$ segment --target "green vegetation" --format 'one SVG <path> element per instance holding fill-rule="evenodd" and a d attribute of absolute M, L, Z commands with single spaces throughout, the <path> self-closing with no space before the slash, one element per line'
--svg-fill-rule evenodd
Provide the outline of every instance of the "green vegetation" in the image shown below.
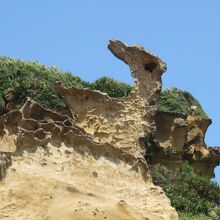
<path fill-rule="evenodd" d="M 197 115 L 202 117 L 203 118 L 208 118 L 208 117 L 198 101 L 188 92 L 186 91 L 182 91 L 176 88 L 171 88 L 173 89 L 168 89 L 164 91 L 161 93 L 158 106 L 160 112 L 161 111 L 166 112 L 170 112 L 183 113 L 187 115 Z"/>
<path fill-rule="evenodd" d="M 129 85 L 119 81 L 111 79 L 112 78 L 105 77 L 103 77 L 97 80 L 93 83 L 89 84 L 91 85 L 91 89 L 99 90 L 106 93 L 111 97 L 118 98 L 123 96 L 127 96 L 130 94 L 132 87 Z"/>
<path fill-rule="evenodd" d="M 196 174 L 191 166 L 187 163 L 183 163 L 180 169 L 170 170 L 165 167 L 161 165 L 155 165 L 151 166 L 151 172 L 154 184 L 162 187 L 168 197 L 171 201 L 171 203 L 182 216 L 187 216 L 191 219 L 196 219 L 194 215 L 201 215 L 208 216 L 212 212 L 220 217 L 220 187 L 215 183 L 204 177 L 202 177 Z"/>
<path fill-rule="evenodd" d="M 93 89 L 99 90 L 107 93 L 112 97 L 119 97 L 128 95 L 131 89 L 131 86 L 121 82 L 114 80 L 110 78 L 104 77 L 97 80 L 93 83 L 89 83 L 82 80 L 78 77 L 74 76 L 70 73 L 61 71 L 54 67 L 47 67 L 43 65 L 36 62 L 24 61 L 7 57 L 1 57 L 0 60 L 0 114 L 4 108 L 4 102 L 3 98 L 9 93 L 11 97 L 10 102 L 17 104 L 21 104 L 25 101 L 26 97 L 30 97 L 37 101 L 41 104 L 49 108 L 61 108 L 65 107 L 64 103 L 59 98 L 56 94 L 54 88 L 54 83 L 57 81 L 61 81 L 65 87 L 73 87 Z"/>
<path fill-rule="evenodd" d="M 5 57 L 0 57 L 0 96 L 3 97 L 7 93 L 11 93 L 12 98 L 11 100 L 14 104 L 18 104 L 23 102 L 27 96 L 31 97 L 45 106 L 51 108 L 60 107 L 64 107 L 63 103 L 58 97 L 55 93 L 54 88 L 54 83 L 57 81 L 61 81 L 66 86 L 86 87 L 87 83 L 83 81 L 78 77 L 72 76 L 72 74 L 68 72 L 63 72 L 54 67 L 47 67 L 36 62 L 21 61 L 21 60 Z"/>
<path fill-rule="evenodd" d="M 204 215 L 203 214 L 195 215 L 187 213 L 179 213 L 180 220 L 208 220 L 213 219 L 213 220 L 216 218 L 211 218 L 210 216 Z M 218 219 L 217 217 L 216 220 Z"/>
<path fill-rule="evenodd" d="M 132 88 L 131 86 L 122 82 L 106 77 L 101 78 L 92 83 L 85 82 L 78 77 L 73 75 L 69 72 L 63 72 L 54 67 L 48 67 L 36 62 L 24 61 L 7 57 L 0 57 L 0 114 L 4 109 L 4 101 L 2 98 L 9 94 L 11 102 L 15 104 L 22 104 L 26 98 L 28 96 L 39 102 L 41 104 L 49 108 L 55 108 L 57 109 L 66 107 L 56 94 L 54 88 L 54 83 L 57 81 L 61 81 L 65 87 L 70 87 L 74 86 L 80 88 L 85 88 L 99 90 L 106 93 L 110 96 L 116 98 L 124 96 L 128 96 Z M 178 112 L 186 114 L 198 115 L 204 118 L 208 118 L 206 114 L 199 103 L 190 93 L 178 90 L 177 88 L 163 91 L 159 100 L 159 110 L 167 112 Z"/>

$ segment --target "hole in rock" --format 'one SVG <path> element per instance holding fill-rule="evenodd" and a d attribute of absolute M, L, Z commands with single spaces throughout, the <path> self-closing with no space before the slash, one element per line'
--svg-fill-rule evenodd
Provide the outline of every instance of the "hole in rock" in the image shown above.
<path fill-rule="evenodd" d="M 153 72 L 153 71 L 157 66 L 158 65 L 154 62 L 150 62 L 146 64 L 145 63 L 144 68 L 146 71 Z"/>
<path fill-rule="evenodd" d="M 43 140 L 46 136 L 45 132 L 42 130 L 38 130 L 37 132 L 36 130 L 35 137 L 38 138 L 39 140 Z"/>
<path fill-rule="evenodd" d="M 64 125 L 69 127 L 72 126 L 74 125 L 70 122 L 72 121 L 69 121 L 67 118 L 64 122 Z"/>

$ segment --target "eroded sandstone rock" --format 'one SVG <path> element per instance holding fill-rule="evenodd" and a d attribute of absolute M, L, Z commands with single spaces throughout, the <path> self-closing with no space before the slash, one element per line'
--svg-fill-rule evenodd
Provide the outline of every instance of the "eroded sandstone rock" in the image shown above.
<path fill-rule="evenodd" d="M 3 200 L 0 204 L 0 218 L 8 216 L 8 219 L 15 219 L 19 217 L 25 218 L 48 219 L 61 218 L 65 220 L 72 218 L 82 220 L 91 219 L 95 214 L 101 218 L 115 219 L 119 219 L 123 218 L 135 220 L 143 220 L 147 218 L 154 220 L 166 219 L 177 220 L 178 216 L 175 210 L 170 206 L 170 202 L 160 188 L 153 185 L 146 162 L 141 158 L 135 156 L 115 146 L 105 142 L 99 143 L 94 140 L 92 136 L 76 125 L 73 119 L 68 116 L 60 114 L 44 108 L 34 101 L 29 98 L 21 109 L 10 111 L 1 117 L 1 127 L 0 152 L 6 152 L 12 158 L 13 164 L 4 155 L 2 161 L 0 153 L 0 174 L 1 179 L 5 178 L 0 188 L 0 196 Z M 13 147 L 6 145 L 4 139 L 14 144 Z M 6 171 L 10 165 L 8 172 L 6 176 Z M 10 206 L 11 202 L 15 205 Z"/>
<path fill-rule="evenodd" d="M 2 200 L 0 204 L 0 218 L 15 219 L 19 218 L 30 219 L 52 219 L 57 218 L 83 220 L 91 219 L 95 216 L 99 219 L 123 219 L 142 220 L 146 219 L 157 220 L 169 219 L 174 220 L 178 219 L 178 215 L 163 192 L 161 188 L 153 185 L 144 156 L 145 138 L 155 131 L 154 115 L 156 111 L 157 101 L 161 88 L 161 75 L 166 70 L 166 66 L 159 58 L 137 46 L 128 46 L 119 41 L 110 41 L 109 48 L 113 54 L 128 64 L 135 82 L 134 88 L 130 96 L 119 99 L 114 99 L 101 92 L 74 88 L 64 88 L 59 82 L 55 86 L 57 94 L 62 98 L 71 112 L 72 116 L 61 114 L 44 108 L 36 102 L 29 98 L 20 109 L 12 109 L 0 118 L 0 153 L 9 154 L 13 162 L 5 166 L 3 174 L 5 176 L 7 167 L 11 166 L 6 177 L 0 186 L 0 196 Z"/>
<path fill-rule="evenodd" d="M 205 135 L 208 128 L 212 121 L 209 119 L 202 118 L 197 116 L 187 116 L 183 114 L 172 113 L 162 112 L 157 112 L 155 119 L 157 129 L 154 138 L 152 142 L 151 148 L 148 153 L 151 159 L 152 163 L 160 163 L 170 168 L 175 168 L 181 166 L 182 162 L 186 159 L 191 164 L 198 173 L 209 178 L 214 177 L 214 168 L 219 165 L 220 157 L 220 148 L 216 147 L 208 147 L 205 142 Z"/>
<path fill-rule="evenodd" d="M 88 134 L 81 128 L 75 125 L 75 123 L 73 119 L 66 115 L 62 115 L 53 111 L 44 108 L 32 99 L 28 98 L 24 105 L 21 109 L 17 110 L 10 111 L 0 118 L 1 120 L 1 129 L 2 137 L 0 140 L 0 152 L 4 152 L 15 154 L 20 150 L 33 146 L 37 146 L 46 147 L 49 142 L 53 142 L 55 141 L 59 143 L 63 142 L 67 144 L 79 145 L 83 145 L 90 149 L 91 152 L 103 154 L 107 154 L 119 159 L 125 160 L 130 163 L 137 164 L 144 166 L 147 172 L 147 168 L 146 164 L 142 158 L 135 157 L 119 148 L 105 142 L 99 143 L 94 141 L 93 137 L 89 134 Z M 13 143 L 13 147 L 7 145 L 7 143 Z M 149 178 L 149 173 L 148 175 L 146 171 L 146 179 Z"/>
<path fill-rule="evenodd" d="M 91 212 L 96 216 L 99 210 L 103 210 L 103 218 L 122 219 L 178 219 L 177 214 L 160 188 L 153 185 L 144 155 L 152 163 L 160 163 L 172 168 L 180 166 L 183 160 L 188 160 L 198 172 L 209 177 L 213 176 L 213 170 L 220 160 L 220 148 L 208 148 L 203 138 L 212 120 L 178 114 L 157 112 L 157 103 L 161 89 L 161 76 L 166 70 L 166 64 L 157 57 L 139 46 L 128 46 L 117 40 L 111 40 L 108 47 L 113 54 L 124 62 L 129 65 L 134 82 L 134 88 L 129 96 L 116 99 L 98 91 L 75 88 L 64 88 L 60 82 L 55 83 L 55 89 L 59 97 L 62 98 L 71 114 L 67 115 L 46 109 L 33 100 L 29 98 L 21 108 L 7 107 L 8 112 L 0 117 L 0 179 L 6 178 L 0 186 L 0 197 L 5 199 L 0 205 L 0 217 L 4 217 L 5 209 L 12 215 L 11 219 L 15 219 L 20 215 L 19 210 L 24 210 L 22 218 L 30 218 L 34 216 L 39 219 L 53 219 L 57 216 L 67 219 L 74 217 L 78 219 L 91 219 Z M 22 188 L 25 183 L 30 187 L 37 183 L 38 187 L 34 191 L 36 198 L 28 200 L 31 192 Z M 59 213 L 58 209 L 64 203 L 71 208 Z M 6 199 L 11 197 L 14 204 L 22 204 L 11 207 L 11 202 Z M 39 205 L 43 196 L 46 202 Z M 88 201 L 98 204 L 88 205 Z M 11 166 L 7 177 L 6 170 Z M 12 184 L 15 178 L 20 180 Z M 27 208 L 25 204 L 31 204 Z M 81 198 L 78 202 L 76 198 Z"/>
<path fill-rule="evenodd" d="M 111 98 L 106 94 L 96 91 L 84 89 L 72 88 L 64 88 L 60 82 L 55 85 L 55 89 L 57 93 L 64 101 L 70 110 L 77 125 L 93 136 L 96 141 L 100 142 L 106 142 L 123 149 L 134 155 L 143 157 L 144 153 L 144 145 L 142 139 L 147 137 L 151 133 L 155 131 L 154 116 L 157 110 L 157 102 L 161 89 L 161 76 L 166 70 L 166 64 L 158 58 L 158 57 L 138 46 L 128 46 L 117 40 L 111 40 L 108 47 L 114 55 L 129 65 L 134 82 L 134 87 L 129 97 L 124 97 L 119 99 Z"/>

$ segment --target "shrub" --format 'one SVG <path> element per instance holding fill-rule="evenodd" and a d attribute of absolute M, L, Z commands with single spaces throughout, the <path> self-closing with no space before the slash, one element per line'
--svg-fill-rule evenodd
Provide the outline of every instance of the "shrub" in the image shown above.
<path fill-rule="evenodd" d="M 132 87 L 129 85 L 119 81 L 111 79 L 111 78 L 106 77 L 102 77 L 91 84 L 91 88 L 97 90 L 99 90 L 106 93 L 111 97 L 118 98 L 123 96 L 127 96 L 130 94 Z"/>
<path fill-rule="evenodd" d="M 132 88 L 130 85 L 107 77 L 103 77 L 92 83 L 85 82 L 78 77 L 73 75 L 69 72 L 64 72 L 54 67 L 48 67 L 36 62 L 24 61 L 7 57 L 0 57 L 0 112 L 2 112 L 4 108 L 4 102 L 1 101 L 2 97 L 6 91 L 11 91 L 12 95 L 12 103 L 17 104 L 22 104 L 26 98 L 28 96 L 34 99 L 43 105 L 49 108 L 64 108 L 65 106 L 56 94 L 54 88 L 54 83 L 57 81 L 61 81 L 64 86 L 71 87 L 86 88 L 98 90 L 106 93 L 111 97 L 117 98 L 129 95 Z M 171 112 L 181 112 L 179 113 L 198 115 L 205 118 L 208 117 L 199 103 L 190 93 L 173 88 L 174 89 L 166 90 L 161 93 L 158 106 L 160 111 Z M 190 107 L 197 106 L 194 110 Z"/>
<path fill-rule="evenodd" d="M 208 213 L 216 207 L 219 207 L 220 203 L 220 187 L 216 183 L 212 182 L 206 178 L 200 176 L 195 173 L 193 169 L 189 164 L 185 162 L 182 165 L 180 169 L 170 170 L 163 166 L 158 164 L 151 166 L 151 172 L 154 184 L 162 187 L 168 197 L 171 201 L 172 206 L 173 206 L 180 212 L 190 213 L 195 214 L 203 214 L 208 215 Z M 215 212 L 220 216 L 220 209 L 215 209 Z"/>
<path fill-rule="evenodd" d="M 36 62 L 23 61 L 7 57 L 0 57 L 0 94 L 1 98 L 4 95 L 5 91 L 10 90 L 12 94 L 12 99 L 11 101 L 15 104 L 21 104 L 25 99 L 28 96 L 34 99 L 43 105 L 52 108 L 63 108 L 64 104 L 58 97 L 55 93 L 54 86 L 55 81 L 61 81 L 66 86 L 74 86 L 82 88 L 89 86 L 86 82 L 68 72 L 63 72 L 54 67 L 47 67 Z"/>
<path fill-rule="evenodd" d="M 171 112 L 182 113 L 188 115 L 195 115 L 199 116 L 203 118 L 208 118 L 207 114 L 205 112 L 198 101 L 198 100 L 193 97 L 189 92 L 183 91 L 180 90 L 176 88 L 171 88 L 173 89 L 168 89 L 162 92 L 159 99 L 158 106 L 159 111 L 167 112 Z"/>
<path fill-rule="evenodd" d="M 94 89 L 102 91 L 108 93 L 112 97 L 128 96 L 131 90 L 131 86 L 116 80 L 107 77 L 103 77 L 97 80 L 93 83 L 89 83 L 82 80 L 78 77 L 74 76 L 70 73 L 61 71 L 54 67 L 47 67 L 43 65 L 36 62 L 27 61 L 23 61 L 18 59 L 14 59 L 9 57 L 1 57 L 0 60 L 0 111 L 2 111 L 5 103 L 1 100 L 3 96 L 6 91 L 10 91 L 12 94 L 12 103 L 17 104 L 22 104 L 26 98 L 28 96 L 34 99 L 44 106 L 51 108 L 61 108 L 65 107 L 64 103 L 59 98 L 56 94 L 54 88 L 54 83 L 57 81 L 61 81 L 65 87 L 73 87 Z"/>

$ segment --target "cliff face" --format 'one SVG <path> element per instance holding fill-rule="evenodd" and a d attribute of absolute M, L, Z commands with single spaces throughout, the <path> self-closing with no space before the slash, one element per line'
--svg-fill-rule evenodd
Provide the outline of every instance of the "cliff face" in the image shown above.
<path fill-rule="evenodd" d="M 11 110 L 0 118 L 0 165 L 1 173 L 0 196 L 1 200 L 0 207 L 0 219 L 7 219 L 79 219 L 156 219 L 178 219 L 178 215 L 161 189 L 153 185 L 147 165 L 144 159 L 144 150 L 146 138 L 156 131 L 154 116 L 156 112 L 157 101 L 161 88 L 161 75 L 166 69 L 166 65 L 157 57 L 137 46 L 128 46 L 118 41 L 111 41 L 108 48 L 119 58 L 129 65 L 136 85 L 128 98 L 113 99 L 102 92 L 72 88 L 64 88 L 59 82 L 55 85 L 57 93 L 64 101 L 71 112 L 72 116 L 61 114 L 44 108 L 30 98 L 26 102 L 20 109 Z"/>
<path fill-rule="evenodd" d="M 1 131 L 1 152 L 11 153 L 10 157 L 2 153 L 0 158 L 1 180 L 6 174 L 6 169 L 10 166 L 7 176 L 0 185 L 0 195 L 1 199 L 0 208 L 0 219 L 16 219 L 20 218 L 27 219 L 93 219 L 177 219 L 177 215 L 161 189 L 153 185 L 150 178 L 148 168 L 144 161 L 126 152 L 107 143 L 96 143 L 93 138 L 82 129 L 75 125 L 73 119 L 45 109 L 31 99 L 29 99 L 21 109 L 12 111 L 4 115 L 1 119 L 2 130 Z"/>
<path fill-rule="evenodd" d="M 214 168 L 219 164 L 220 156 L 220 148 L 216 147 L 207 147 L 205 140 L 205 135 L 208 128 L 212 121 L 209 119 L 202 118 L 197 116 L 188 116 L 181 114 L 161 112 L 158 112 L 155 118 L 156 126 L 156 131 L 152 145 L 152 150 L 154 154 L 151 159 L 152 163 L 160 163 L 171 168 L 175 168 L 180 166 L 183 160 L 187 160 L 194 168 L 200 175 L 206 176 L 210 178 L 214 176 Z"/>

